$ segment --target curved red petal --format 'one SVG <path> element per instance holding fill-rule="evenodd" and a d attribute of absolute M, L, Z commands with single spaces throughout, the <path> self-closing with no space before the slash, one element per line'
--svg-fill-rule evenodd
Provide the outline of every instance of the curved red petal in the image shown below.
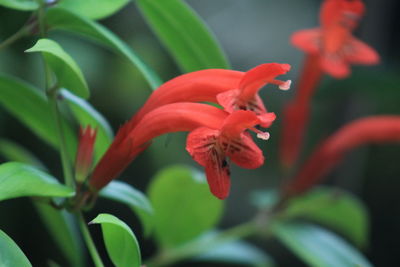
<path fill-rule="evenodd" d="M 306 30 L 301 30 L 294 33 L 291 37 L 291 43 L 296 47 L 306 53 L 314 54 L 318 54 L 320 51 L 321 36 L 321 32 L 320 29 L 308 29 Z"/>
<path fill-rule="evenodd" d="M 248 101 L 254 98 L 259 89 L 268 83 L 273 81 L 275 78 L 277 76 L 285 74 L 290 70 L 290 64 L 269 63 L 265 63 L 257 66 L 247 71 L 241 80 L 239 86 L 240 93 L 239 98 L 244 101 Z"/>
<path fill-rule="evenodd" d="M 371 47 L 357 38 L 352 37 L 348 43 L 348 45 L 342 50 L 344 51 L 346 60 L 351 63 L 358 64 L 371 65 L 378 64 L 380 60 L 379 54 Z"/>
<path fill-rule="evenodd" d="M 237 110 L 230 114 L 224 121 L 221 128 L 221 135 L 228 138 L 239 138 L 241 134 L 247 129 L 254 127 L 256 125 L 260 124 L 260 120 L 254 112 L 246 110 Z"/>
<path fill-rule="evenodd" d="M 201 127 L 196 129 L 189 133 L 186 143 L 186 149 L 193 159 L 201 165 L 205 167 L 210 157 L 210 151 L 216 145 L 219 132 L 218 130 L 213 130 L 205 127 Z"/>
<path fill-rule="evenodd" d="M 271 112 L 267 112 L 260 115 L 258 115 L 258 117 L 260 121 L 260 126 L 267 128 L 271 126 L 274 121 L 275 121 L 276 117 L 275 113 Z"/>
<path fill-rule="evenodd" d="M 239 139 L 229 140 L 229 142 L 226 146 L 226 154 L 234 163 L 243 168 L 250 169 L 254 169 L 260 167 L 264 162 L 264 157 L 262 151 L 254 142 L 249 134 L 242 134 Z"/>
<path fill-rule="evenodd" d="M 205 171 L 207 179 L 210 189 L 211 193 L 221 200 L 225 199 L 229 195 L 230 187 L 230 174 L 229 165 L 226 160 L 225 157 L 213 149 L 211 153 L 207 163 L 205 167 Z"/>

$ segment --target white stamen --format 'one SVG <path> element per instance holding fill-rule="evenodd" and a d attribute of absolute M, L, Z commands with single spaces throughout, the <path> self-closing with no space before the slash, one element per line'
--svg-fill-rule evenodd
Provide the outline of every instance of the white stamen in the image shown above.
<path fill-rule="evenodd" d="M 258 133 L 257 134 L 257 138 L 263 139 L 264 140 L 268 140 L 270 138 L 270 134 L 267 132 L 260 132 Z"/>
<path fill-rule="evenodd" d="M 279 89 L 284 90 L 289 90 L 292 82 L 291 80 L 288 80 L 285 82 L 280 85 L 279 84 Z"/>

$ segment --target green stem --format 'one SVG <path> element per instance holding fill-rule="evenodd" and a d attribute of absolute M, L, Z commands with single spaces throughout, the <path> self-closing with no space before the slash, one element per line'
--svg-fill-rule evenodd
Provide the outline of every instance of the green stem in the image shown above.
<path fill-rule="evenodd" d="M 41 37 L 45 38 L 47 34 L 46 30 L 45 21 L 45 10 L 46 6 L 45 5 L 45 1 L 41 0 L 37 0 L 38 4 L 39 2 L 40 7 L 37 12 L 38 15 L 39 29 Z"/>
<path fill-rule="evenodd" d="M 25 26 L 19 30 L 8 38 L 2 42 L 0 44 L 0 50 L 1 50 L 7 47 L 12 44 L 16 41 L 25 36 L 28 35 L 29 31 L 29 27 Z"/>
<path fill-rule="evenodd" d="M 214 246 L 244 238 L 252 235 L 257 232 L 257 221 L 251 221 L 239 225 L 219 233 L 209 241 L 209 244 L 206 242 L 200 246 L 196 242 L 190 243 L 180 247 L 168 250 L 162 251 L 154 257 L 148 260 L 145 264 L 145 266 L 150 267 L 167 266 L 184 259 L 192 257 L 200 254 L 209 250 Z"/>
<path fill-rule="evenodd" d="M 83 235 L 85 241 L 93 261 L 96 267 L 104 267 L 104 265 L 95 246 L 95 245 L 89 231 L 86 223 L 81 213 L 78 213 L 77 217 L 78 217 L 79 222 L 79 226 Z"/>
<path fill-rule="evenodd" d="M 57 90 L 54 92 L 49 92 L 49 100 L 53 111 L 55 123 L 56 125 L 59 144 L 60 155 L 62 164 L 65 183 L 68 187 L 74 188 L 75 184 L 73 175 L 71 165 L 69 158 L 63 127 L 61 119 L 61 115 L 60 111 L 58 107 L 57 96 Z"/>
<path fill-rule="evenodd" d="M 62 123 L 61 114 L 59 109 L 57 100 L 59 88 L 55 84 L 52 77 L 52 71 L 44 59 L 45 77 L 45 87 L 46 91 L 52 110 L 54 117 L 55 124 L 59 142 L 59 148 L 65 182 L 66 185 L 72 188 L 76 187 L 75 186 L 74 179 L 70 162 Z M 40 34 L 42 37 L 46 37 L 47 33 L 46 31 L 44 18 L 45 12 L 45 2 L 40 0 L 40 7 L 38 11 L 37 10 L 39 24 Z"/>

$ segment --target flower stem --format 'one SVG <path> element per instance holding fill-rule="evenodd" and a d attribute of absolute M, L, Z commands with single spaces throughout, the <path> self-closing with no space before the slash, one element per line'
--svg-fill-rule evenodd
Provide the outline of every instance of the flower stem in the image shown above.
<path fill-rule="evenodd" d="M 165 266 L 170 265 L 178 261 L 195 256 L 210 250 L 214 246 L 233 241 L 253 235 L 257 232 L 257 226 L 256 221 L 251 221 L 236 226 L 225 231 L 219 233 L 208 241 L 201 243 L 201 247 L 196 241 L 179 247 L 168 250 L 161 251 L 161 252 L 146 262 L 144 266 L 150 267 L 154 267 Z"/>
<path fill-rule="evenodd" d="M 86 223 L 81 213 L 78 213 L 77 215 L 79 223 L 79 226 L 83 235 L 85 241 L 95 266 L 98 267 L 104 267 L 104 265 L 95 246 L 92 238 L 89 231 Z"/>
<path fill-rule="evenodd" d="M 25 26 L 22 27 L 22 28 L 12 35 L 2 42 L 0 44 L 0 50 L 4 49 L 15 42 L 16 41 L 25 36 L 28 35 L 29 31 L 29 27 Z"/>

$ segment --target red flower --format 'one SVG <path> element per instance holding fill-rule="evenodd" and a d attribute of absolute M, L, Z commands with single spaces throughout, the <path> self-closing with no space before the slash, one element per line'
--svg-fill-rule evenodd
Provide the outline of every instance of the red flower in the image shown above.
<path fill-rule="evenodd" d="M 400 142 L 400 116 L 376 116 L 360 119 L 352 122 L 346 125 L 328 138 L 317 147 L 295 177 L 295 179 L 286 187 L 286 195 L 290 195 L 302 193 L 310 188 L 315 184 L 330 170 L 339 162 L 348 151 L 362 145 L 372 143 L 377 143 Z"/>
<path fill-rule="evenodd" d="M 235 111 L 225 119 L 218 129 L 213 129 L 206 127 L 197 128 L 188 135 L 186 148 L 193 159 L 205 168 L 207 179 L 211 192 L 220 199 L 224 199 L 228 196 L 230 187 L 230 175 L 229 164 L 226 157 L 228 157 L 240 167 L 251 169 L 260 167 L 264 163 L 264 158 L 261 151 L 253 141 L 250 135 L 244 132 L 246 129 L 251 128 L 261 122 L 254 112 L 241 110 Z M 269 135 L 257 135 L 264 138 L 268 139 Z"/>
<path fill-rule="evenodd" d="M 285 81 L 275 80 L 276 76 L 286 74 L 290 69 L 290 65 L 286 64 L 270 63 L 266 63 L 258 66 L 246 72 L 220 69 L 211 69 L 203 70 L 181 75 L 165 83 L 155 90 L 143 106 L 132 118 L 129 123 L 129 129 L 133 129 L 142 118 L 146 114 L 152 110 L 163 105 L 178 102 L 209 102 L 218 103 L 222 106 L 229 112 L 238 109 L 252 110 L 261 115 L 267 112 L 257 93 L 259 89 L 269 83 L 277 84 L 281 89 L 286 90 L 290 88 L 290 81 Z"/>
<path fill-rule="evenodd" d="M 352 36 L 352 32 L 358 23 L 358 19 L 364 14 L 364 5 L 361 0 L 325 0 L 322 5 L 320 18 L 321 24 L 320 28 L 304 30 L 299 31 L 293 34 L 291 40 L 293 45 L 306 53 L 319 56 L 320 67 L 325 72 L 336 78 L 346 78 L 350 73 L 349 64 L 361 64 L 370 65 L 379 63 L 379 56 L 375 50 L 363 42 Z"/>
<path fill-rule="evenodd" d="M 79 132 L 79 143 L 77 152 L 75 165 L 76 179 L 81 184 L 87 177 L 90 171 L 92 165 L 93 157 L 93 150 L 97 131 L 89 126 L 85 127 L 87 128 L 80 127 Z"/>
<path fill-rule="evenodd" d="M 182 131 L 193 131 L 188 140 L 188 144 L 187 148 L 198 163 L 201 157 L 203 162 L 208 162 L 214 166 L 222 166 L 226 161 L 222 162 L 222 156 L 232 157 L 232 160 L 240 166 L 251 168 L 259 167 L 262 163 L 262 155 L 260 151 L 247 135 L 241 133 L 248 128 L 258 132 L 259 137 L 265 138 L 269 134 L 260 132 L 253 127 L 261 122 L 254 113 L 247 111 L 236 112 L 230 116 L 227 112 L 209 105 L 193 103 L 175 103 L 162 106 L 146 114 L 133 130 L 129 131 L 124 131 L 124 140 L 119 144 L 112 146 L 96 167 L 90 180 L 90 184 L 94 189 L 99 190 L 118 175 L 134 157 L 140 153 L 149 143 L 153 138 L 166 133 Z M 207 161 L 205 156 L 199 156 L 198 151 L 192 144 L 193 138 L 207 139 L 213 135 L 218 142 L 214 143 L 214 148 L 210 146 L 210 151 L 215 151 L 219 149 L 217 156 L 213 158 L 214 153 L 209 155 L 209 160 Z M 215 184 L 219 183 L 214 180 L 221 176 L 220 169 L 215 169 L 215 173 L 210 172 L 210 167 L 206 169 L 208 176 L 208 180 L 212 191 L 218 198 L 225 198 L 229 190 L 227 192 L 226 182 L 227 174 L 225 165 L 224 168 L 225 171 L 224 182 L 225 187 L 216 189 Z M 230 149 L 240 149 L 235 152 L 231 152 Z M 122 153 L 128 156 L 125 158 L 121 157 Z M 115 154 L 118 160 L 113 160 Z M 275 118 L 270 116 L 272 120 Z"/>
<path fill-rule="evenodd" d="M 261 65 L 252 69 L 246 73 L 238 71 L 218 69 L 210 69 L 193 72 L 179 76 L 167 82 L 159 87 L 149 98 L 140 110 L 132 117 L 130 121 L 123 125 L 117 133 L 113 142 L 96 167 L 92 175 L 91 184 L 95 189 L 99 190 L 115 177 L 142 151 L 149 145 L 148 142 L 154 137 L 142 136 L 135 129 L 141 125 L 140 130 L 144 127 L 154 128 L 154 123 L 160 123 L 160 125 L 170 124 L 163 128 L 163 130 L 169 128 L 170 131 L 190 131 L 187 124 L 180 125 L 179 123 L 175 125 L 171 122 L 164 115 L 172 114 L 170 109 L 161 109 L 167 113 L 158 115 L 158 118 L 163 118 L 162 122 L 156 122 L 157 119 L 152 111 L 167 104 L 182 102 L 201 102 L 205 101 L 217 103 L 217 98 L 219 94 L 229 91 L 229 94 L 236 96 L 232 98 L 221 96 L 223 104 L 226 98 L 236 103 L 238 98 L 243 103 L 246 98 L 252 103 L 244 103 L 244 106 L 238 107 L 232 105 L 227 108 L 230 112 L 237 108 L 242 109 L 246 109 L 257 110 L 261 122 L 259 123 L 264 127 L 269 126 L 275 118 L 274 113 L 267 113 L 257 93 L 259 89 L 267 83 L 273 83 L 278 85 L 283 89 L 288 89 L 290 81 L 283 82 L 275 79 L 276 76 L 284 74 L 290 69 L 290 65 L 284 64 L 270 63 Z M 197 128 L 203 125 L 200 123 L 212 123 L 207 121 L 208 119 L 214 120 L 215 116 L 228 115 L 224 111 L 212 108 L 214 115 L 210 117 L 206 120 L 197 122 Z M 204 118 L 211 110 L 202 106 L 205 111 L 206 109 L 206 114 L 198 114 L 199 118 Z M 146 139 L 138 146 L 142 137 Z M 188 112 L 189 115 L 194 112 Z M 150 113 L 154 115 L 149 117 Z M 133 142 L 133 135 L 135 144 Z"/>

